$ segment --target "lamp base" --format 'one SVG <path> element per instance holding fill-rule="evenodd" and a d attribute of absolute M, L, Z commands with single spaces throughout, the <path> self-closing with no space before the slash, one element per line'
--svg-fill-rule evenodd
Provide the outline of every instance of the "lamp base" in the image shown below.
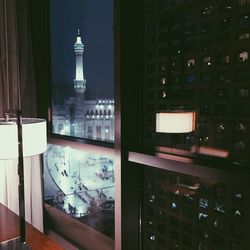
<path fill-rule="evenodd" d="M 32 248 L 24 242 L 24 243 L 21 242 L 19 237 L 17 238 L 11 239 L 7 241 L 1 242 L 0 243 L 0 250 L 31 250 Z"/>

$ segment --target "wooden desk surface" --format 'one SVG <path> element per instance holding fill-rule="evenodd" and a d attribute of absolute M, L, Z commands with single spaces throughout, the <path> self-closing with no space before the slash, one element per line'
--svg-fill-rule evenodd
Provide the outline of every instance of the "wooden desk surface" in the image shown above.
<path fill-rule="evenodd" d="M 14 213 L 6 207 L 4 206 L 0 203 L 0 242 L 6 241 L 20 236 L 19 231 L 19 217 Z M 48 236 L 44 234 L 43 234 L 32 226 L 30 224 L 26 223 L 26 241 L 28 245 L 33 249 L 31 250 L 63 250 L 63 248 L 56 244 L 52 239 L 48 238 Z"/>

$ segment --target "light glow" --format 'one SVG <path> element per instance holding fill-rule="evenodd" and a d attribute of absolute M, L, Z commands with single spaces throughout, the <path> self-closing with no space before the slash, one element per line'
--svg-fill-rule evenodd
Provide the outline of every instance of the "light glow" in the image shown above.
<path fill-rule="evenodd" d="M 156 132 L 165 133 L 187 133 L 191 132 L 195 130 L 195 112 L 193 111 L 175 111 L 171 112 L 162 112 L 156 113 Z"/>
<path fill-rule="evenodd" d="M 22 121 L 23 152 L 23 157 L 27 157 L 40 154 L 47 150 L 47 138 L 46 125 L 46 121 L 42 119 L 30 118 L 23 118 Z M 3 119 L 0 119 L 0 136 L 1 140 L 0 147 L 0 159 L 9 159 L 18 158 L 18 136 L 17 125 L 15 121 L 8 122 Z"/>

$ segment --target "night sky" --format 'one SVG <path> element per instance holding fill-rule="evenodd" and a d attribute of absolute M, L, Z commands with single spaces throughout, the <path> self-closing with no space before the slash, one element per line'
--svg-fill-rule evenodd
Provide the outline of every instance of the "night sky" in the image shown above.
<path fill-rule="evenodd" d="M 57 84 L 59 90 L 61 85 L 73 85 L 73 81 L 75 77 L 75 55 L 73 46 L 76 41 L 77 31 L 79 28 L 84 46 L 83 61 L 83 67 L 85 78 L 87 81 L 87 90 L 91 92 L 97 92 L 104 98 L 114 98 L 114 81 L 113 58 L 113 0 L 51 0 L 51 60 L 52 70 L 51 74 L 53 84 Z"/>

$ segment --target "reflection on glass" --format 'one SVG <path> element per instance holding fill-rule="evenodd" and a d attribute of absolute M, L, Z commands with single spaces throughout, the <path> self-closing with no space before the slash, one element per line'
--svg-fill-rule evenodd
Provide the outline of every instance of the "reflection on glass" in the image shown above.
<path fill-rule="evenodd" d="M 115 190 L 114 167 L 114 161 L 109 157 L 87 153 L 69 148 L 70 147 L 61 147 L 53 145 L 49 145 L 48 151 L 44 154 L 44 198 L 45 202 L 67 214 L 81 222 L 90 226 L 112 238 L 114 237 L 114 198 Z"/>

